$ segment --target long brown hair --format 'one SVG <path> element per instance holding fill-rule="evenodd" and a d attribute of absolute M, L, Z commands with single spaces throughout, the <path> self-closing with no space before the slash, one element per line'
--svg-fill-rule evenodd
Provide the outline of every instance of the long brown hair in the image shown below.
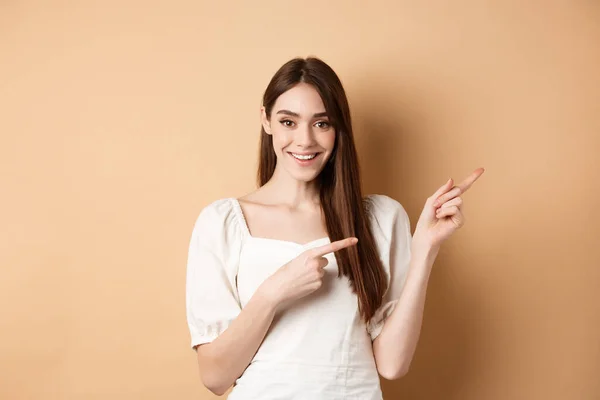
<path fill-rule="evenodd" d="M 359 245 L 335 253 L 339 269 L 339 276 L 344 275 L 348 277 L 353 290 L 357 295 L 359 311 L 363 319 L 368 322 L 382 303 L 387 281 L 383 266 L 378 256 L 362 196 L 358 160 L 354 141 L 349 107 L 345 91 L 340 80 L 334 71 L 323 61 L 314 57 L 292 59 L 283 65 L 272 78 L 263 96 L 263 104 L 269 119 L 277 97 L 301 82 L 312 85 L 320 95 L 331 123 L 336 132 L 336 141 L 331 157 L 319 176 L 321 206 L 324 212 L 329 238 L 334 241 L 353 236 L 359 238 Z M 270 180 L 275 170 L 277 159 L 273 146 L 272 137 L 261 128 L 258 183 L 261 187 Z"/>

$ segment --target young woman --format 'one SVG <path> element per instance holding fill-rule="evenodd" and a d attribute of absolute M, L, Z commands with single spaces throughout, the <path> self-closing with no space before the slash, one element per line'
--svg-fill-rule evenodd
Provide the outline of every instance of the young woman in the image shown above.
<path fill-rule="evenodd" d="M 329 66 L 317 58 L 298 59 L 285 63 L 273 77 L 264 94 L 257 190 L 240 198 L 227 198 L 215 201 L 201 211 L 192 232 L 187 265 L 187 316 L 193 347 L 196 351 L 202 381 L 207 388 L 220 395 L 234 385 L 228 399 L 327 399 L 382 399 L 378 374 L 387 379 L 397 379 L 407 372 L 415 351 L 420 331 L 427 284 L 432 266 L 442 242 L 464 223 L 461 196 L 484 171 L 480 168 L 457 187 L 451 179 L 428 198 L 412 237 L 408 215 L 398 202 L 384 195 L 363 196 L 347 98 L 339 78 Z"/>

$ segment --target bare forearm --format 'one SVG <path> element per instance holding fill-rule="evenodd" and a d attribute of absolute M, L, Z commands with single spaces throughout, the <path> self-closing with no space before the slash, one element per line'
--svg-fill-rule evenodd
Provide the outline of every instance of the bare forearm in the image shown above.
<path fill-rule="evenodd" d="M 416 349 L 421 329 L 427 287 L 432 266 L 439 250 L 427 248 L 414 248 L 412 254 L 407 277 L 402 293 L 394 310 L 387 319 L 380 334 L 373 343 L 373 349 L 377 364 L 377 368 L 381 375 L 387 379 L 396 379 L 406 374 Z"/>
<path fill-rule="evenodd" d="M 251 361 L 262 342 L 273 320 L 276 308 L 273 302 L 264 297 L 257 291 L 233 322 L 222 334 L 211 343 L 198 347 L 198 358 L 203 382 L 205 386 L 215 393 L 222 394 L 240 377 Z"/>

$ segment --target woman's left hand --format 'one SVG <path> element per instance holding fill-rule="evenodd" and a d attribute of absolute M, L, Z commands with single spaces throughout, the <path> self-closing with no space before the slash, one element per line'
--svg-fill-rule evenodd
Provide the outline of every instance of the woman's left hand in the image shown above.
<path fill-rule="evenodd" d="M 459 228 L 464 225 L 465 221 L 462 208 L 463 206 L 463 200 L 460 196 L 466 192 L 472 185 L 484 172 L 484 168 L 478 168 L 467 178 L 459 185 L 453 187 L 453 180 L 451 179 L 441 187 L 430 197 L 426 201 L 425 206 L 418 221 L 413 238 L 413 242 L 428 246 L 432 248 L 437 248 Z"/>

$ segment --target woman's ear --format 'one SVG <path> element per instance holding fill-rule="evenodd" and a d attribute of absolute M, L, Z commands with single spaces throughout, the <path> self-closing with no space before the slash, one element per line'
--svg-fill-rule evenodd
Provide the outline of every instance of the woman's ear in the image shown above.
<path fill-rule="evenodd" d="M 265 106 L 261 107 L 261 122 L 264 130 L 267 134 L 271 135 L 271 129 L 270 122 L 267 116 Z"/>

